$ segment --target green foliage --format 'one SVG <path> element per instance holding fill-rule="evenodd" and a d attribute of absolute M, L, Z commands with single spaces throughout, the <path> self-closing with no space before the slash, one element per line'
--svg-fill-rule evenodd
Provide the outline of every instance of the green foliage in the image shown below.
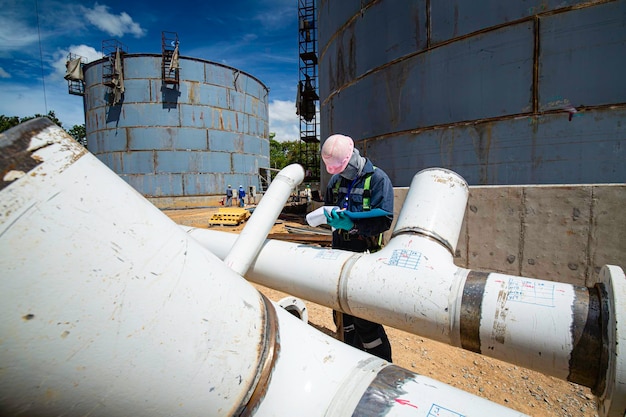
<path fill-rule="evenodd" d="M 19 121 L 21 123 L 25 122 L 29 120 L 41 117 L 46 117 L 52 121 L 54 123 L 60 127 L 63 127 L 61 121 L 56 117 L 55 113 L 53 110 L 49 111 L 47 115 L 36 114 L 33 116 L 29 116 L 21 118 Z"/>
<path fill-rule="evenodd" d="M 3 132 L 13 127 L 18 125 L 20 122 L 19 118 L 15 116 L 9 117 L 8 117 L 4 115 L 0 115 L 0 132 Z"/>
<path fill-rule="evenodd" d="M 19 124 L 35 118 L 46 117 L 63 129 L 62 123 L 56 116 L 54 111 L 50 110 L 47 115 L 36 114 L 33 116 L 29 116 L 21 118 L 14 116 L 10 116 L 0 115 L 0 132 L 3 132 Z M 85 124 L 81 125 L 75 125 L 68 131 L 65 129 L 75 140 L 85 146 L 86 146 L 86 135 Z"/>
<path fill-rule="evenodd" d="M 68 132 L 75 140 L 81 144 L 86 147 L 87 146 L 85 125 L 83 124 L 81 125 L 74 125 Z"/>
<path fill-rule="evenodd" d="M 270 139 L 270 163 L 271 167 L 279 170 L 293 163 L 300 163 L 300 145 L 299 141 L 294 141 L 280 142 Z"/>
<path fill-rule="evenodd" d="M 319 144 L 307 144 L 299 140 L 295 141 L 278 142 L 272 139 L 273 137 L 270 132 L 270 167 L 279 170 L 293 163 L 297 163 L 303 166 L 307 171 L 306 177 L 315 176 L 319 176 L 319 153 L 320 151 Z"/>
<path fill-rule="evenodd" d="M 54 111 L 49 111 L 47 115 L 36 114 L 33 116 L 29 116 L 21 118 L 14 116 L 10 116 L 0 115 L 0 132 L 2 132 L 29 120 L 41 117 L 46 117 L 50 119 L 54 123 L 60 127 L 62 127 L 62 123 L 55 115 Z"/>

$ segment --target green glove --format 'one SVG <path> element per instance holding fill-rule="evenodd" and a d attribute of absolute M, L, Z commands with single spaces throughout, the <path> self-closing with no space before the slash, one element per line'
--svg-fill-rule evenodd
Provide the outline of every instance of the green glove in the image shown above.
<path fill-rule="evenodd" d="M 336 229 L 342 229 L 347 231 L 351 230 L 354 226 L 353 222 L 344 212 L 340 211 L 332 210 L 330 213 L 324 212 L 327 220 L 327 224 Z"/>

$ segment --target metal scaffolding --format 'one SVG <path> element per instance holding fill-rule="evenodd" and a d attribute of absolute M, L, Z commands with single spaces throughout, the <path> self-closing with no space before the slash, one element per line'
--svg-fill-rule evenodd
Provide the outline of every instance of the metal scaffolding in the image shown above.
<path fill-rule="evenodd" d="M 300 117 L 300 160 L 305 170 L 305 181 L 319 181 L 320 175 L 319 146 L 320 142 L 318 130 L 319 126 L 317 118 L 319 105 L 318 84 L 318 67 L 316 13 L 315 0 L 298 0 L 299 35 L 299 72 L 298 95 L 296 104 L 297 108 L 297 113 Z"/>

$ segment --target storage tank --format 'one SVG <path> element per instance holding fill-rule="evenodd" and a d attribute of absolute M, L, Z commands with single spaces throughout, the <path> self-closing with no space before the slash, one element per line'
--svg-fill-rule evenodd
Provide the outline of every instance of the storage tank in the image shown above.
<path fill-rule="evenodd" d="M 113 62 L 118 54 L 84 65 L 87 148 L 145 197 L 159 197 L 190 198 L 211 195 L 222 195 L 229 184 L 235 189 L 239 186 L 260 188 L 260 169 L 269 167 L 268 88 L 255 77 L 235 68 L 205 60 L 181 56 L 178 60 L 178 77 L 164 77 L 164 55 L 154 54 L 120 54 L 120 63 Z M 124 89 L 119 88 L 119 80 L 111 80 L 112 67 L 119 65 Z"/>
<path fill-rule="evenodd" d="M 435 166 L 448 168 L 460 174 L 472 185 L 503 184 L 616 183 L 626 179 L 626 79 L 623 75 L 626 64 L 626 1 L 542 1 L 450 0 L 399 2 L 395 1 L 319 0 L 319 68 L 322 140 L 335 132 L 353 136 L 359 149 L 389 174 L 395 186 L 408 186 L 414 173 L 421 169 Z"/>

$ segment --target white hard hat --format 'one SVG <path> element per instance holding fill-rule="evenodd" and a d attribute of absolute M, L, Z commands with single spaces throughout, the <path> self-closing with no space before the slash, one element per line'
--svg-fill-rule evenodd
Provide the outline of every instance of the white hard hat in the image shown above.
<path fill-rule="evenodd" d="M 354 147 L 354 142 L 351 137 L 339 134 L 334 134 L 327 138 L 323 145 L 321 155 L 326 167 L 326 170 L 331 174 L 336 174 L 342 172 L 346 167 L 352 155 Z"/>

